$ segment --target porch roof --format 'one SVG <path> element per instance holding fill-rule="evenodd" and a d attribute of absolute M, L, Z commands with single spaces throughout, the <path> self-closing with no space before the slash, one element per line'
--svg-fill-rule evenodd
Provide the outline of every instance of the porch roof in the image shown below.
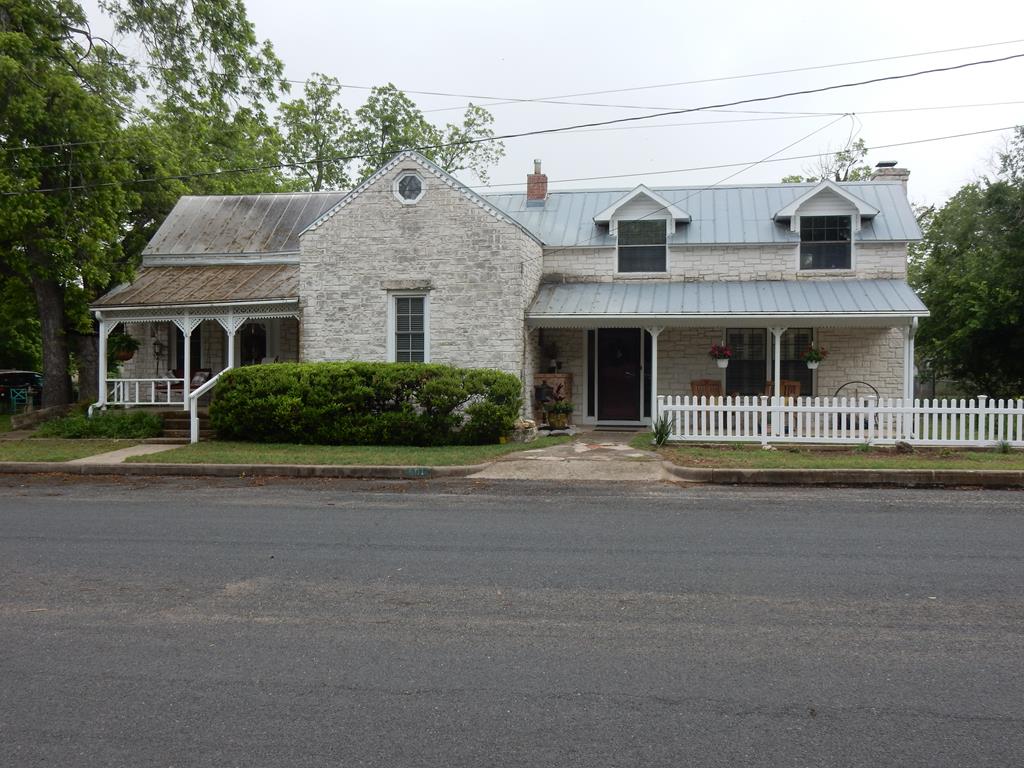
<path fill-rule="evenodd" d="M 272 301 L 298 301 L 299 267 L 294 264 L 216 265 L 142 267 L 133 282 L 118 286 L 93 303 L 92 308 L 98 310 L 117 310 L 135 308 L 248 304 Z"/>
<path fill-rule="evenodd" d="M 647 324 L 697 326 L 721 322 L 749 324 L 759 326 L 800 321 L 821 325 L 901 326 L 910 324 L 914 317 L 928 316 L 928 310 L 907 283 L 901 280 L 872 279 L 868 280 L 818 280 L 667 282 L 601 282 L 550 284 L 541 286 L 527 314 L 528 323 L 535 327 L 591 327 Z"/>

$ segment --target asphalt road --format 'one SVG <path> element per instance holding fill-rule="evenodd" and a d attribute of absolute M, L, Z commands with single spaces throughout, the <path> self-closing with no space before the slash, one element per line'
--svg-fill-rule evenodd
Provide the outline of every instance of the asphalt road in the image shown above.
<path fill-rule="evenodd" d="M 570 488 L 502 483 L 384 484 L 161 480 L 130 482 L 0 478 L 0 764 L 7 766 L 871 766 L 1017 766 L 1024 760 L 1024 492 L 739 489 L 627 485 Z"/>

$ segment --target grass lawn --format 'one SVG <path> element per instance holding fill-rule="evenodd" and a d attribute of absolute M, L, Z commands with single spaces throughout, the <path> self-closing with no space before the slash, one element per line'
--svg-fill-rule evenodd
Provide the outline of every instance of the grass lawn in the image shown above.
<path fill-rule="evenodd" d="M 11 418 L 10 414 L 0 414 L 0 433 L 7 432 L 11 430 Z"/>
<path fill-rule="evenodd" d="M 395 446 L 329 446 L 286 444 L 266 444 L 231 441 L 206 441 L 153 455 L 131 458 L 127 461 L 176 463 L 273 464 L 372 465 L 394 465 L 439 466 L 476 464 L 516 451 L 546 447 L 569 441 L 569 437 L 544 437 L 530 443 L 509 443 L 498 445 L 427 447 Z"/>
<path fill-rule="evenodd" d="M 718 468 L 791 469 L 947 469 L 1024 470 L 1024 452 L 1018 451 L 1003 454 L 994 450 L 965 451 L 950 449 L 917 449 L 913 454 L 900 454 L 882 448 L 870 449 L 858 448 L 822 450 L 809 446 L 778 446 L 772 451 L 761 450 L 760 445 L 725 444 L 717 446 L 667 445 L 657 450 L 667 459 L 680 466 Z M 636 437 L 632 442 L 633 447 L 651 450 L 650 433 Z"/>
<path fill-rule="evenodd" d="M 123 448 L 136 444 L 134 440 L 65 439 L 54 438 L 27 438 L 18 440 L 0 440 L 0 461 L 24 461 L 28 462 L 43 461 L 67 461 Z"/>

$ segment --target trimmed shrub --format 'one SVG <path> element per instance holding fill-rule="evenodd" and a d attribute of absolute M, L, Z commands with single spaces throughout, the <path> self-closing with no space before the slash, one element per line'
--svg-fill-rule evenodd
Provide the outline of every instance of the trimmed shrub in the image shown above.
<path fill-rule="evenodd" d="M 215 388 L 210 408 L 211 423 L 220 438 L 252 441 L 340 445 L 410 445 L 419 446 L 496 443 L 513 428 L 522 403 L 520 379 L 510 374 L 490 369 L 464 369 L 439 364 L 350 362 L 346 363 L 283 363 L 243 367 L 225 372 Z"/>
<path fill-rule="evenodd" d="M 91 418 L 84 414 L 74 414 L 48 421 L 40 426 L 36 434 L 45 437 L 76 438 L 141 439 L 160 436 L 163 426 L 161 417 L 157 414 L 140 411 L 99 411 Z"/>

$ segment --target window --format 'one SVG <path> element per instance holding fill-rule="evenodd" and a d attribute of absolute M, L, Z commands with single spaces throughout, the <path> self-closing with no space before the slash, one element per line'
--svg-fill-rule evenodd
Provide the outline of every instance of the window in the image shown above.
<path fill-rule="evenodd" d="M 394 189 L 395 194 L 399 201 L 408 205 L 414 204 L 420 200 L 423 196 L 425 187 L 423 179 L 417 174 L 413 173 L 406 173 L 401 175 L 396 179 Z"/>
<path fill-rule="evenodd" d="M 730 395 L 759 395 L 763 393 L 765 385 L 768 355 L 767 332 L 764 328 L 728 329 L 726 333 L 726 344 L 733 350 L 733 355 L 726 370 L 726 393 Z"/>
<path fill-rule="evenodd" d="M 618 221 L 618 272 L 666 272 L 666 224 L 664 220 Z"/>
<path fill-rule="evenodd" d="M 847 216 L 808 216 L 800 218 L 800 269 L 851 269 L 851 218 Z"/>
<path fill-rule="evenodd" d="M 397 362 L 424 362 L 428 360 L 427 341 L 426 296 L 394 296 L 394 332 L 393 337 L 394 349 L 393 360 Z"/>

